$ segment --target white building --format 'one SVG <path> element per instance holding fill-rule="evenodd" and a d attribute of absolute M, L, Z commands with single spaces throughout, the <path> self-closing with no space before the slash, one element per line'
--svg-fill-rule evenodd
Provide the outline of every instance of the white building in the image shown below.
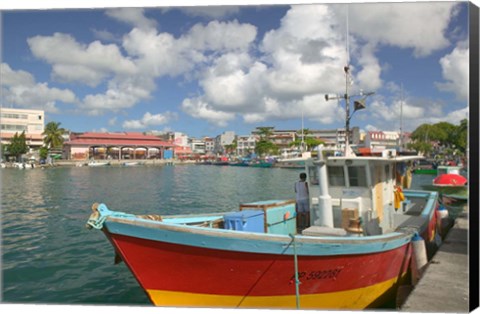
<path fill-rule="evenodd" d="M 246 135 L 240 136 L 237 137 L 237 145 L 236 154 L 239 156 L 245 156 L 255 151 L 255 147 L 257 142 L 259 138 L 259 136 L 251 134 L 250 135 Z"/>
<path fill-rule="evenodd" d="M 26 143 L 31 149 L 35 148 L 36 149 L 40 148 L 43 144 L 44 120 L 44 110 L 24 109 L 2 108 L 0 110 L 0 136 L 2 144 L 8 144 L 17 132 L 19 136 L 23 132 L 25 132 L 26 139 Z"/>
<path fill-rule="evenodd" d="M 220 135 L 218 135 L 215 139 L 214 153 L 217 154 L 223 154 L 226 152 L 225 147 L 227 145 L 231 145 L 235 139 L 235 132 L 233 131 L 226 131 Z"/>
<path fill-rule="evenodd" d="M 205 149 L 206 154 L 213 154 L 215 146 L 215 139 L 210 137 L 204 137 Z"/>
<path fill-rule="evenodd" d="M 371 131 L 366 134 L 364 147 L 369 148 L 372 153 L 379 153 L 386 149 L 396 149 L 399 144 L 399 132 L 389 131 Z"/>
<path fill-rule="evenodd" d="M 189 140 L 192 152 L 192 153 L 197 154 L 205 154 L 206 152 L 205 145 L 206 147 L 204 139 L 202 139 L 190 138 Z"/>

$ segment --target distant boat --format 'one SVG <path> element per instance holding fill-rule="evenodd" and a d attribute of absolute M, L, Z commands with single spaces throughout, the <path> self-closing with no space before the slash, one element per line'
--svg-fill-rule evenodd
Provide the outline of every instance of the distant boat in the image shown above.
<path fill-rule="evenodd" d="M 245 167 L 249 166 L 247 161 L 239 160 L 237 161 L 232 161 L 228 163 L 231 166 L 241 167 Z"/>
<path fill-rule="evenodd" d="M 423 159 L 419 161 L 417 166 L 413 169 L 413 173 L 416 174 L 423 174 L 436 175 L 437 173 L 437 168 L 433 161 L 429 161 Z"/>
<path fill-rule="evenodd" d="M 135 162 L 131 161 L 133 162 L 125 162 L 121 164 L 124 166 L 136 166 L 140 165 L 140 162 Z"/>
<path fill-rule="evenodd" d="M 17 162 L 13 163 L 13 165 L 14 168 L 23 169 L 33 169 L 34 167 L 34 165 L 30 163 L 21 162 Z"/>
<path fill-rule="evenodd" d="M 273 162 L 270 162 L 262 160 L 252 160 L 248 162 L 248 166 L 251 167 L 264 168 L 268 168 L 273 167 Z"/>
<path fill-rule="evenodd" d="M 305 161 L 310 158 L 311 158 L 311 152 L 303 152 L 301 153 L 300 152 L 296 153 L 290 154 L 285 157 L 279 158 L 275 163 L 275 167 L 288 168 L 304 168 L 305 166 Z"/>
<path fill-rule="evenodd" d="M 424 185 L 423 188 L 434 191 L 438 191 L 441 197 L 447 197 L 454 201 L 464 201 L 468 200 L 468 181 L 465 177 L 460 174 L 464 171 L 463 167 L 453 166 L 438 166 L 438 175 L 432 181 L 432 185 Z"/>
<path fill-rule="evenodd" d="M 87 163 L 89 164 L 86 164 L 90 167 L 94 167 L 109 166 L 110 164 L 110 162 L 99 162 L 94 160 Z"/>

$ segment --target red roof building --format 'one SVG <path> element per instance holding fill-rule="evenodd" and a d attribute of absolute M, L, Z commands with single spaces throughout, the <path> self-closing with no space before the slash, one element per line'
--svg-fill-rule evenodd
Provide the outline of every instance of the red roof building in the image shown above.
<path fill-rule="evenodd" d="M 67 159 L 77 160 L 98 159 L 152 159 L 156 158 L 161 159 L 165 158 L 165 150 L 172 150 L 176 146 L 170 142 L 165 141 L 154 135 L 145 135 L 139 132 L 107 132 L 103 133 L 91 132 L 87 132 L 82 134 L 72 134 L 69 141 L 64 142 L 64 148 Z"/>

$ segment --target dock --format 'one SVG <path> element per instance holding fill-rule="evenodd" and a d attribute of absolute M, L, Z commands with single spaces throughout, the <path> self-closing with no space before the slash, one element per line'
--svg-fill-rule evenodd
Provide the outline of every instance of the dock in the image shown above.
<path fill-rule="evenodd" d="M 469 218 L 467 205 L 464 210 L 457 217 L 452 227 L 448 232 L 439 248 L 427 266 L 421 278 L 399 310 L 403 312 L 437 312 L 446 313 L 450 312 L 459 313 L 469 313 L 469 265 L 468 246 Z"/>

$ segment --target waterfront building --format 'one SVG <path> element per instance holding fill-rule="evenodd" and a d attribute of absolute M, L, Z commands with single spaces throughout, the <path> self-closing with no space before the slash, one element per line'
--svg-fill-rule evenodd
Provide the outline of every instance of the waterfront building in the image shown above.
<path fill-rule="evenodd" d="M 220 135 L 216 136 L 215 141 L 214 151 L 212 151 L 216 154 L 225 154 L 226 150 L 225 146 L 227 145 L 231 145 L 235 139 L 235 132 L 233 131 L 226 131 Z"/>
<path fill-rule="evenodd" d="M 211 137 L 205 137 L 203 138 L 205 145 L 205 153 L 208 155 L 213 155 L 214 150 L 215 146 L 215 139 Z"/>
<path fill-rule="evenodd" d="M 387 149 L 395 149 L 399 147 L 400 141 L 400 137 L 399 132 L 385 131 L 371 131 L 367 133 L 365 139 L 364 147 L 368 149 L 373 153 L 380 153 Z"/>
<path fill-rule="evenodd" d="M 294 130 L 273 130 L 272 134 L 273 135 L 269 136 L 269 140 L 273 143 L 281 150 L 283 149 L 287 149 L 291 147 L 291 143 L 295 141 L 296 137 L 296 131 Z"/>
<path fill-rule="evenodd" d="M 206 152 L 204 139 L 190 138 L 189 137 L 189 142 L 191 149 L 192 153 L 195 154 L 204 155 Z"/>
<path fill-rule="evenodd" d="M 0 136 L 2 145 L 8 144 L 17 132 L 19 136 L 23 132 L 25 132 L 26 142 L 31 151 L 35 149 L 39 149 L 43 145 L 44 119 L 44 110 L 25 109 L 1 108 L 0 111 Z"/>
<path fill-rule="evenodd" d="M 64 154 L 66 159 L 73 160 L 104 159 L 116 159 L 120 160 L 127 159 L 162 159 L 173 154 L 174 144 L 163 140 L 156 136 L 148 135 L 138 132 L 107 132 L 103 133 L 89 132 L 78 134 L 72 134 L 69 141 L 64 142 Z"/>
<path fill-rule="evenodd" d="M 246 135 L 238 136 L 237 139 L 237 143 L 236 154 L 239 156 L 246 156 L 251 153 L 254 153 L 256 144 L 259 138 L 259 136 L 251 134 L 250 135 Z"/>

